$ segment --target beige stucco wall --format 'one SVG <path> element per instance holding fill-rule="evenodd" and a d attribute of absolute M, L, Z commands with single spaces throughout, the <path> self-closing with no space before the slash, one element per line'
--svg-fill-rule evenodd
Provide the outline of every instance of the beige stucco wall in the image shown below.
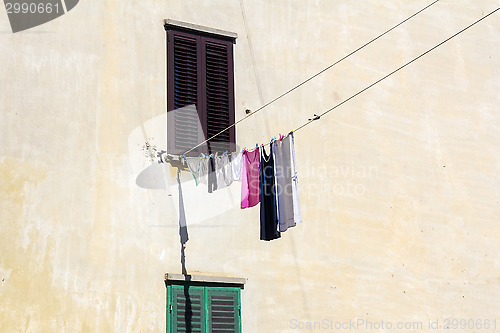
<path fill-rule="evenodd" d="M 5 10 L 0 13 L 0 332 L 165 332 L 165 297 L 164 272 L 181 273 L 178 221 L 179 201 L 174 169 L 163 168 L 166 190 L 146 190 L 135 185 L 137 175 L 149 165 L 140 149 L 147 139 L 160 148 L 165 148 L 165 35 L 162 25 L 165 17 L 238 33 L 235 52 L 236 119 L 243 118 L 246 107 L 254 110 L 430 3 L 426 1 L 243 1 L 254 55 L 252 59 L 240 1 L 81 1 L 70 13 L 41 26 L 12 35 Z M 286 232 L 281 239 L 271 242 L 258 241 L 259 208 L 240 210 L 238 184 L 210 195 L 195 185 L 190 174 L 183 172 L 181 178 L 189 240 L 186 245 L 186 269 L 192 274 L 244 277 L 248 279 L 242 294 L 242 319 L 244 332 L 295 332 L 293 323 L 328 320 L 417 321 L 428 331 L 428 322 L 450 318 L 496 319 L 500 329 L 499 285 L 500 187 L 500 114 L 500 16 L 498 12 L 431 53 L 295 134 L 303 224 Z M 296 128 L 316 113 L 322 113 L 499 6 L 499 1 L 442 1 L 291 94 L 237 126 L 238 144 L 249 147 Z"/>

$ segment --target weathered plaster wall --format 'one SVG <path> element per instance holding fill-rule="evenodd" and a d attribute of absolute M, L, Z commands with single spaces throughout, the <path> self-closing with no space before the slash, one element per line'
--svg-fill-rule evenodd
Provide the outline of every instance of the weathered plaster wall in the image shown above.
<path fill-rule="evenodd" d="M 108 332 L 160 332 L 165 330 L 164 272 L 181 273 L 178 221 L 179 201 L 175 169 L 163 168 L 166 190 L 144 190 L 135 184 L 136 177 L 148 164 L 140 148 L 149 137 L 160 148 L 165 147 L 165 47 L 163 19 L 170 18 L 238 33 L 235 55 L 236 119 L 243 117 L 245 108 L 255 109 L 425 6 L 426 1 L 243 1 L 255 58 L 252 62 L 240 1 L 217 0 L 135 2 L 109 0 L 102 2 L 81 1 L 73 10 L 55 21 L 12 35 L 5 12 L 0 10 L 0 224 L 0 332 Z M 296 134 L 296 146 L 303 224 L 285 233 L 281 239 L 270 243 L 258 241 L 258 208 L 239 210 L 239 187 L 235 185 L 209 196 L 186 172 L 180 174 L 189 239 L 186 245 L 187 272 L 249 278 L 242 295 L 244 332 L 293 332 L 291 321 L 352 320 L 359 318 L 374 321 L 427 321 L 448 318 L 498 319 L 499 272 L 500 160 L 499 117 L 500 94 L 500 15 L 496 14 Z M 295 128 L 316 113 L 323 112 L 498 7 L 498 1 L 441 1 L 420 15 L 301 88 L 237 126 L 238 144 L 248 147 Z"/>

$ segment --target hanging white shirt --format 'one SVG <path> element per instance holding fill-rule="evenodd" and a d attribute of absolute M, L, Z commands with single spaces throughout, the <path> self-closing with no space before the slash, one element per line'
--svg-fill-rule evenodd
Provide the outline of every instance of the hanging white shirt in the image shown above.
<path fill-rule="evenodd" d="M 233 182 L 232 175 L 232 171 L 228 156 L 226 154 L 222 155 L 217 155 L 215 158 L 216 175 L 217 183 L 217 190 L 228 186 Z"/>
<path fill-rule="evenodd" d="M 198 181 L 200 182 L 198 183 L 208 184 L 208 156 L 204 154 L 200 157 L 199 177 Z"/>
<path fill-rule="evenodd" d="M 240 152 L 236 152 L 231 155 L 231 159 L 232 177 L 233 181 L 241 181 L 242 177 L 242 165 L 243 167 L 242 160 L 242 155 Z"/>

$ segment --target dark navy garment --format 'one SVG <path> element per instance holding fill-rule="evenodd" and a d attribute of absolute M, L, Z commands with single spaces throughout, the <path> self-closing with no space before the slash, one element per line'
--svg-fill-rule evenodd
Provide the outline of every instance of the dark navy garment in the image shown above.
<path fill-rule="evenodd" d="M 266 154 L 264 147 L 261 148 L 261 161 L 259 173 L 260 183 L 260 239 L 268 241 L 275 239 L 280 238 L 280 234 L 278 231 L 278 218 L 276 200 L 275 183 L 274 178 L 275 174 L 274 169 L 274 163 L 272 151 L 272 147 L 270 147 L 270 155 Z"/>

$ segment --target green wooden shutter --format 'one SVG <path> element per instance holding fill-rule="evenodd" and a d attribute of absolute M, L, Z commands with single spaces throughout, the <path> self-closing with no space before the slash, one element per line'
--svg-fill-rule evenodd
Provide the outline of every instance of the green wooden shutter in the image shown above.
<path fill-rule="evenodd" d="M 166 325 L 171 329 L 166 332 L 178 333 L 176 332 L 205 333 L 206 329 L 205 325 L 206 319 L 205 312 L 204 287 L 189 286 L 181 286 L 173 285 L 171 288 L 171 294 L 170 307 L 168 316 L 171 320 Z"/>
<path fill-rule="evenodd" d="M 167 285 L 167 333 L 203 333 L 207 332 L 214 333 L 241 333 L 241 310 L 240 287 L 219 287 L 197 286 Z"/>
<path fill-rule="evenodd" d="M 206 287 L 207 311 L 208 313 L 207 318 L 208 332 L 213 333 L 241 332 L 240 297 L 240 292 L 239 288 L 228 288 Z"/>

